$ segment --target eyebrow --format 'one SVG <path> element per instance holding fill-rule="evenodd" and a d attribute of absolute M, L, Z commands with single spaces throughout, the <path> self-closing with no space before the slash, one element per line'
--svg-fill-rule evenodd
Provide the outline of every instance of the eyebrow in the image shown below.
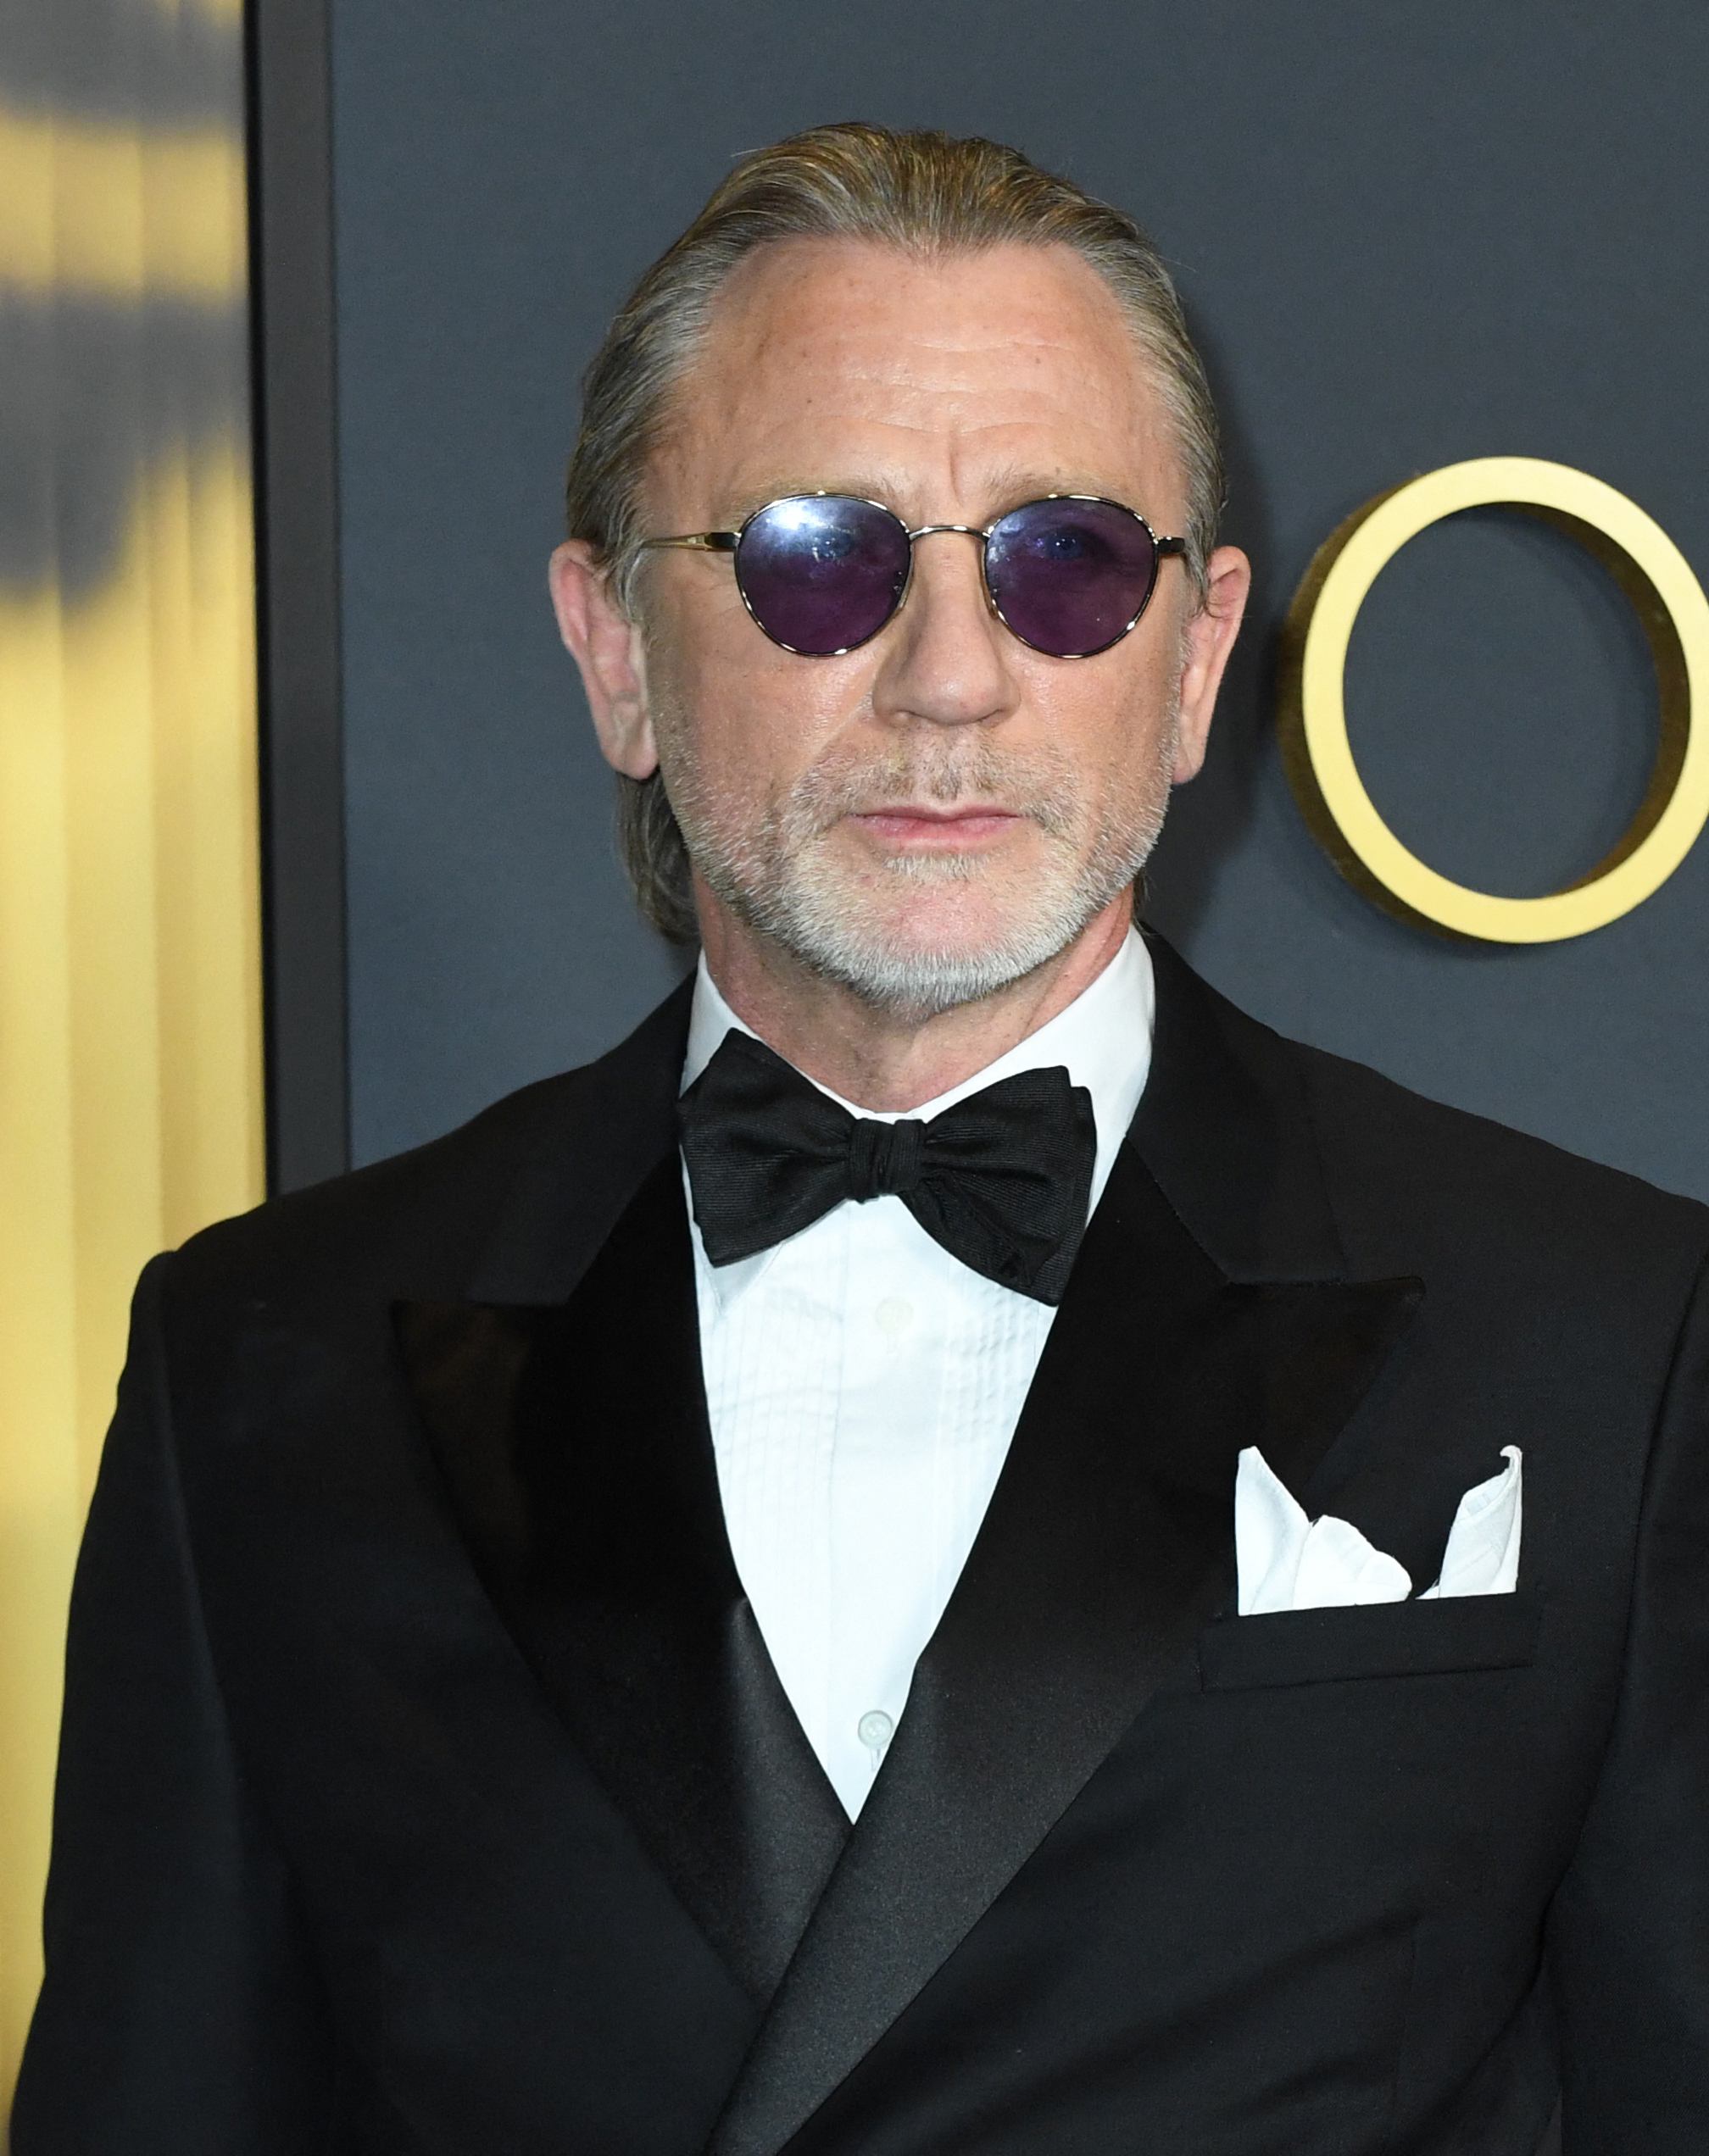
<path fill-rule="evenodd" d="M 798 496 L 820 493 L 850 496 L 876 502 L 893 510 L 896 499 L 905 491 L 895 473 L 826 473 L 822 470 L 809 476 L 790 474 L 758 487 L 743 490 L 737 497 L 730 528 L 736 529 L 749 517 L 770 503 Z M 991 504 L 983 521 L 990 522 L 1024 503 L 1054 495 L 1085 495 L 1122 500 L 1122 494 L 1111 495 L 1105 484 L 1080 472 L 1045 475 L 1034 469 L 1010 465 L 998 468 L 988 477 L 983 491 Z"/>

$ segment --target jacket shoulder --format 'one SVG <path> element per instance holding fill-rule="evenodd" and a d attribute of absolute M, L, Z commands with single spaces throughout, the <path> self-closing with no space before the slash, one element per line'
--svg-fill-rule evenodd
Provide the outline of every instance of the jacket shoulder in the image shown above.
<path fill-rule="evenodd" d="M 471 1266 L 505 1229 L 520 1192 L 544 1184 L 555 1199 L 572 1203 L 578 1190 L 610 1181 L 615 1164 L 647 1149 L 669 1125 L 681 1069 L 687 1007 L 686 983 L 625 1041 L 595 1062 L 541 1080 L 500 1099 L 457 1129 L 420 1147 L 265 1203 L 193 1236 L 170 1260 L 180 1292 L 267 1300 L 281 1294 L 357 1291 L 369 1278 L 398 1293 L 453 1298 L 462 1292 Z"/>
<path fill-rule="evenodd" d="M 1556 1260 L 1576 1259 L 1599 1267 L 1694 1271 L 1709 1258 L 1709 1206 L 1657 1187 L 1634 1175 L 1580 1157 L 1552 1142 L 1416 1092 L 1369 1067 L 1301 1042 L 1286 1043 L 1305 1083 L 1335 1209 L 1356 1236 L 1377 1231 L 1383 1218 L 1472 1241 L 1492 1252 L 1533 1250 Z"/>
<path fill-rule="evenodd" d="M 1186 1195 L 1244 1177 L 1249 1212 L 1296 1220 L 1317 1218 L 1328 1240 L 1307 1239 L 1313 1264 L 1340 1263 L 1366 1278 L 1414 1275 L 1461 1284 L 1493 1302 L 1567 1293 L 1574 1298 L 1628 1289 L 1674 1308 L 1709 1257 L 1709 1208 L 1485 1118 L 1427 1097 L 1367 1066 L 1283 1036 L 1234 1004 L 1149 930 L 1159 992 L 1153 1070 L 1139 1112 L 1151 1150 Z M 1249 1231 L 1228 1240 L 1234 1258 L 1255 1241 Z M 1190 1149 L 1173 1133 L 1192 1131 Z"/>

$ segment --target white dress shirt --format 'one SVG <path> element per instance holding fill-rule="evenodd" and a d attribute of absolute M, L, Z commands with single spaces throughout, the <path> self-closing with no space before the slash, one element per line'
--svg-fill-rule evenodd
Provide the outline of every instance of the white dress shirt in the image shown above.
<path fill-rule="evenodd" d="M 916 1660 L 938 1625 L 979 1528 L 1055 1312 L 973 1272 L 929 1237 L 896 1196 L 843 1203 L 803 1232 L 752 1258 L 715 1269 L 693 1231 L 703 1369 L 722 1503 L 736 1567 L 785 1692 L 849 1816 L 858 1814 L 905 1704 Z M 1155 993 L 1151 963 L 1141 937 L 1131 931 L 1119 954 L 1073 1003 L 989 1067 L 908 1114 L 926 1120 L 981 1088 L 1023 1070 L 1060 1065 L 1092 1095 L 1098 1145 L 1090 1202 L 1095 1206 L 1143 1091 L 1150 1065 Z M 683 1086 L 693 1082 L 730 1030 L 743 1031 L 701 961 L 696 982 Z"/>

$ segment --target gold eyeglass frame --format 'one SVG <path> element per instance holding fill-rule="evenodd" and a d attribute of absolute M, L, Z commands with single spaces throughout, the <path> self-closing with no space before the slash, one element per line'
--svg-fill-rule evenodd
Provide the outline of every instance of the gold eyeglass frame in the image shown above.
<path fill-rule="evenodd" d="M 901 611 L 911 590 L 914 543 L 925 536 L 949 532 L 976 537 L 981 542 L 981 581 L 990 611 L 1018 642 L 1043 655 L 1069 659 L 1093 658 L 1115 647 L 1138 625 L 1155 594 L 1161 561 L 1171 557 L 1185 558 L 1189 544 L 1183 537 L 1159 535 L 1140 513 L 1109 497 L 1079 492 L 1053 492 L 1014 505 L 983 528 L 959 523 L 932 523 L 911 530 L 890 506 L 874 499 L 824 489 L 773 498 L 755 508 L 738 529 L 649 538 L 639 542 L 639 550 L 673 548 L 737 555 L 751 525 L 771 511 L 791 502 L 847 500 L 875 508 L 889 517 L 904 533 L 909 546 L 908 573 L 891 608 L 867 636 L 827 653 L 806 653 L 779 638 L 761 620 L 749 597 L 738 566 L 734 581 L 745 609 L 768 641 L 793 655 L 814 658 L 844 656 L 874 640 Z M 1052 653 L 1025 636 L 1005 614 L 988 582 L 985 550 L 994 531 L 1009 517 L 1040 503 L 1058 501 L 1094 503 L 1121 511 L 1143 527 L 1155 551 L 1151 575 L 1137 609 L 1118 631 L 1104 642 L 1084 652 Z"/>

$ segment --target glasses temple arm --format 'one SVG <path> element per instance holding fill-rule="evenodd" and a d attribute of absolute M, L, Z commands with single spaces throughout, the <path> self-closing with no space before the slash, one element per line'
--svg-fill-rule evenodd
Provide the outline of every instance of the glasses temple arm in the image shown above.
<path fill-rule="evenodd" d="M 729 530 L 687 535 L 649 538 L 639 542 L 639 550 L 664 547 L 721 553 L 734 553 L 740 535 Z"/>

